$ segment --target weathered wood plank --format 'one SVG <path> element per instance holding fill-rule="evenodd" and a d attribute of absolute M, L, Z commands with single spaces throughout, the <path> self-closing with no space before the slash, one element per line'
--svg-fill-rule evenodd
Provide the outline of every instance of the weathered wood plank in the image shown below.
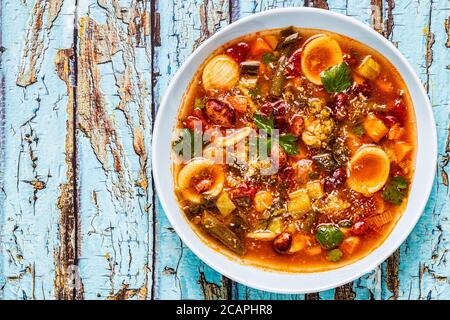
<path fill-rule="evenodd" d="M 71 48 L 73 43 L 73 23 L 75 7 L 62 1 L 14 1 L 4 0 L 1 4 L 1 86 L 2 94 L 0 132 L 0 169 L 0 299 L 51 299 L 58 295 L 59 285 L 56 281 L 55 274 L 60 268 L 60 262 L 65 258 L 59 255 L 61 246 L 60 231 L 66 227 L 62 225 L 62 214 L 58 204 L 58 197 L 61 186 L 69 182 L 66 175 L 67 167 L 65 152 L 66 121 L 71 121 L 65 111 L 66 105 L 69 99 L 65 85 L 56 75 L 54 60 L 60 47 Z M 59 278 L 66 285 L 64 275 Z"/>
<path fill-rule="evenodd" d="M 152 195 L 149 156 L 152 118 L 151 105 L 152 82 L 151 61 L 151 1 L 95 1 L 81 2 L 78 9 L 77 74 L 76 107 L 79 190 L 80 224 L 80 243 L 81 247 L 79 268 L 85 299 L 99 298 L 120 299 L 138 298 L 143 299 L 150 298 L 152 257 Z"/>
<path fill-rule="evenodd" d="M 401 1 L 397 0 L 393 12 L 393 20 L 394 28 L 392 34 L 392 39 L 410 62 L 423 82 L 429 94 L 437 122 L 439 160 L 437 176 L 433 190 L 424 213 L 418 224 L 408 239 L 401 247 L 398 255 L 388 261 L 383 281 L 383 299 L 443 299 L 449 296 L 450 289 L 448 276 L 449 272 L 449 266 L 446 258 L 449 245 L 449 218 L 450 214 L 449 203 L 448 182 L 446 178 L 449 150 L 448 139 L 449 135 L 450 93 L 445 89 L 450 81 L 450 72 L 447 66 L 450 59 L 450 51 L 447 45 L 448 38 L 445 29 L 446 23 L 450 14 L 450 9 L 446 0 L 422 2 Z"/>
<path fill-rule="evenodd" d="M 155 48 L 154 65 L 155 69 L 154 106 L 157 107 L 166 87 L 176 71 L 197 45 L 203 41 L 221 27 L 229 23 L 230 16 L 229 7 L 229 1 L 222 0 L 206 1 L 194 0 L 196 1 L 156 1 L 156 12 L 161 17 L 160 26 L 156 31 L 155 38 L 160 39 L 160 46 Z M 200 261 L 181 241 L 171 227 L 159 203 L 156 201 L 155 212 L 156 218 L 155 231 L 156 235 L 155 250 L 156 259 L 154 291 L 156 299 L 178 299 L 182 298 L 197 299 L 227 299 L 230 295 L 231 287 L 229 281 Z"/>

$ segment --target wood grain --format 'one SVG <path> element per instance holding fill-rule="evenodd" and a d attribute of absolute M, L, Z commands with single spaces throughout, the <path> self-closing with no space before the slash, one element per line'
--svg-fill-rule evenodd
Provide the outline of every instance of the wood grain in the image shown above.
<path fill-rule="evenodd" d="M 447 87 L 450 82 L 450 10 L 447 0 L 414 1 L 406 0 L 192 0 L 186 1 L 166 0 L 35 0 L 23 1 L 1 0 L 0 12 L 0 299 L 11 299 L 339 299 L 442 299 L 450 297 L 448 253 L 450 234 L 449 218 L 450 214 L 448 173 L 450 160 L 450 93 Z M 370 25 L 397 46 L 415 69 L 430 97 L 436 119 L 439 145 L 438 170 L 432 194 L 420 221 L 405 243 L 382 265 L 354 282 L 332 290 L 306 295 L 277 295 L 249 288 L 225 278 L 200 261 L 180 240 L 170 225 L 153 191 L 150 156 L 152 122 L 165 89 L 176 71 L 196 47 L 225 25 L 256 12 L 290 6 L 316 7 L 348 15 Z"/>

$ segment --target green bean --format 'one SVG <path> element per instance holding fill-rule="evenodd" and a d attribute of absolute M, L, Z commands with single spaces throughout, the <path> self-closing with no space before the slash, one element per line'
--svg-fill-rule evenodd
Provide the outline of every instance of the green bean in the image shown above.
<path fill-rule="evenodd" d="M 238 236 L 229 228 L 225 224 L 221 222 L 211 214 L 205 211 L 203 215 L 201 223 L 207 233 L 208 233 L 222 243 L 228 248 L 232 251 L 241 256 L 245 254 L 245 248 L 244 244 Z"/>

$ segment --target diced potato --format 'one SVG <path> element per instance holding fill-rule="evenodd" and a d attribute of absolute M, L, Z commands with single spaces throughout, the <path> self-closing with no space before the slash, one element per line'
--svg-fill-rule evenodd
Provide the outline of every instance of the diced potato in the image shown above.
<path fill-rule="evenodd" d="M 323 197 L 324 195 L 323 187 L 321 181 L 319 180 L 316 180 L 308 182 L 306 186 L 308 194 L 312 199 L 319 199 Z"/>
<path fill-rule="evenodd" d="M 352 255 L 358 246 L 360 242 L 360 241 L 359 237 L 353 236 L 347 237 L 349 238 L 344 239 L 340 247 L 343 252 L 348 255 Z"/>
<path fill-rule="evenodd" d="M 255 195 L 254 200 L 254 206 L 256 210 L 256 211 L 260 212 L 264 211 L 270 207 L 273 203 L 273 199 L 272 194 L 268 191 L 260 191 Z"/>
<path fill-rule="evenodd" d="M 365 119 L 363 124 L 367 134 L 370 138 L 376 142 L 378 142 L 387 134 L 389 130 L 388 129 L 385 125 L 384 122 L 373 114 L 369 114 Z"/>
<path fill-rule="evenodd" d="M 411 152 L 413 148 L 412 147 L 409 143 L 403 142 L 396 142 L 394 145 L 394 149 L 396 156 L 397 161 L 400 162 Z"/>
<path fill-rule="evenodd" d="M 398 124 L 394 124 L 389 130 L 388 137 L 389 140 L 396 140 L 400 139 L 403 135 L 405 131 L 405 129 L 399 125 Z"/>
<path fill-rule="evenodd" d="M 220 196 L 218 198 L 216 202 L 216 206 L 223 216 L 227 216 L 236 209 L 236 207 L 230 198 L 227 192 L 222 192 Z"/>
<path fill-rule="evenodd" d="M 248 102 L 248 98 L 245 96 L 229 96 L 226 98 L 227 102 L 229 102 L 233 109 L 239 112 L 243 113 L 247 112 Z"/>
<path fill-rule="evenodd" d="M 360 139 L 354 134 L 349 133 L 347 136 L 345 143 L 346 146 L 350 152 L 352 154 L 356 153 L 358 150 L 362 145 L 362 143 Z"/>
<path fill-rule="evenodd" d="M 255 56 L 260 55 L 267 52 L 271 52 L 273 51 L 271 46 L 262 38 L 260 38 L 258 37 L 251 48 L 250 54 Z"/>
<path fill-rule="evenodd" d="M 283 219 L 280 217 L 276 218 L 273 218 L 268 227 L 269 228 L 267 229 L 276 234 L 281 234 L 279 233 L 283 232 L 285 226 L 284 225 Z"/>
<path fill-rule="evenodd" d="M 277 234 L 271 231 L 267 230 L 258 230 L 260 231 L 251 232 L 247 234 L 247 237 L 255 240 L 264 241 L 270 241 L 274 239 L 277 235 Z"/>
<path fill-rule="evenodd" d="M 274 51 L 278 44 L 278 38 L 276 36 L 272 35 L 269 35 L 264 37 L 265 41 L 270 45 Z"/>
<path fill-rule="evenodd" d="M 302 250 L 306 247 L 307 243 L 307 236 L 298 233 L 293 235 L 291 246 L 289 250 L 289 253 L 294 253 L 298 252 Z"/>
<path fill-rule="evenodd" d="M 315 256 L 321 254 L 322 250 L 322 249 L 320 245 L 316 245 L 316 246 L 309 247 L 305 249 L 305 253 L 309 255 L 310 256 Z"/>
<path fill-rule="evenodd" d="M 309 196 L 307 191 L 305 189 L 301 189 L 289 194 L 290 199 L 291 199 L 288 203 L 288 212 L 298 218 L 309 212 L 312 208 L 311 204 L 311 200 Z"/>
<path fill-rule="evenodd" d="M 379 76 L 381 68 L 379 64 L 375 61 L 371 55 L 368 55 L 361 63 L 359 67 L 357 68 L 357 72 L 362 76 L 367 79 L 372 80 L 376 79 Z"/>

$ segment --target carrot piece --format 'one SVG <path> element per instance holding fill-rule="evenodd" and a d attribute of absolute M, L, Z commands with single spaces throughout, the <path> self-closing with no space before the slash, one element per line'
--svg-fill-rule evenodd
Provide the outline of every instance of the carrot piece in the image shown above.
<path fill-rule="evenodd" d="M 274 51 L 275 49 L 276 48 L 278 44 L 278 40 L 276 36 L 272 35 L 267 35 L 269 36 L 265 36 L 264 39 L 271 47 Z"/>
<path fill-rule="evenodd" d="M 252 47 L 251 46 L 250 54 L 254 56 L 260 55 L 267 52 L 271 52 L 273 51 L 270 45 L 262 38 L 257 38 L 254 43 Z"/>
<path fill-rule="evenodd" d="M 405 129 L 398 124 L 394 124 L 389 130 L 388 137 L 389 140 L 396 140 L 400 139 L 403 135 L 405 131 Z"/>
<path fill-rule="evenodd" d="M 412 147 L 409 143 L 403 142 L 396 142 L 394 145 L 394 151 L 396 155 L 397 161 L 400 162 L 411 152 L 413 148 Z"/>
<path fill-rule="evenodd" d="M 373 141 L 378 142 L 387 134 L 389 130 L 388 129 L 385 125 L 384 122 L 373 114 L 369 114 L 364 121 L 363 125 L 368 135 Z"/>
<path fill-rule="evenodd" d="M 340 247 L 343 252 L 347 255 L 351 256 L 354 252 L 355 250 L 358 246 L 360 242 L 360 241 L 359 237 L 354 236 L 350 236 L 343 241 Z"/>

